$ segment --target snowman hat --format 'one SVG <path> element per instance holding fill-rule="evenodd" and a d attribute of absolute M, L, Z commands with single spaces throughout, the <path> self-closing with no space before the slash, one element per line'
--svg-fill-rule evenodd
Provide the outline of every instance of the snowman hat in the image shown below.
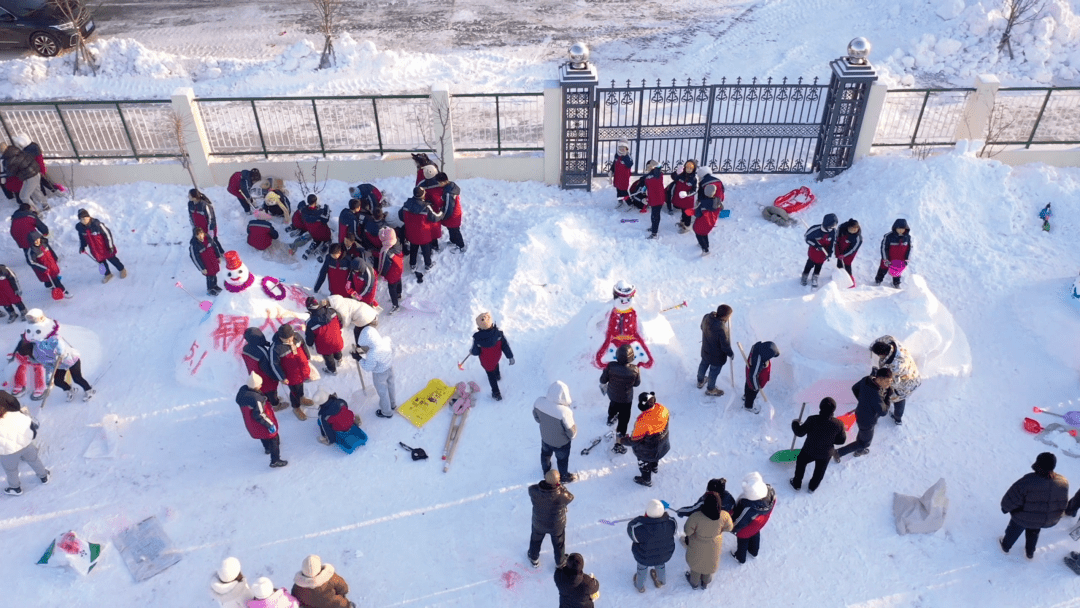
<path fill-rule="evenodd" d="M 229 270 L 236 270 L 243 266 L 243 263 L 237 251 L 229 251 L 224 254 L 226 262 L 226 268 Z"/>

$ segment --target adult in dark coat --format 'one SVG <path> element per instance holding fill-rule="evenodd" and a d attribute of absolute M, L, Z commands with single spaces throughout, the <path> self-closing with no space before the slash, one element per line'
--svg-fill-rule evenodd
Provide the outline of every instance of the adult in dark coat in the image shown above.
<path fill-rule="evenodd" d="M 873 375 L 869 375 L 863 378 L 851 388 L 857 400 L 855 412 L 858 431 L 855 441 L 837 450 L 835 458 L 838 462 L 841 457 L 854 452 L 856 457 L 868 454 L 878 420 L 887 414 L 892 393 L 891 386 L 893 374 L 889 368 L 879 368 Z"/>
<path fill-rule="evenodd" d="M 834 417 L 836 402 L 830 397 L 824 397 L 819 404 L 819 414 L 810 416 L 802 424 L 797 420 L 792 420 L 792 429 L 795 435 L 806 439 L 796 459 L 795 476 L 789 480 L 794 490 L 799 490 L 808 464 L 814 462 L 814 471 L 808 485 L 808 492 L 813 493 L 821 483 L 836 445 L 843 445 L 847 439 L 843 423 Z"/>
<path fill-rule="evenodd" d="M 1001 500 L 1001 511 L 1012 516 L 1004 534 L 998 541 L 1002 550 L 1007 554 L 1022 532 L 1025 534 L 1025 548 L 1027 559 L 1033 559 L 1041 528 L 1049 528 L 1055 526 L 1066 511 L 1069 501 L 1068 481 L 1065 477 L 1054 472 L 1057 460 L 1055 455 L 1047 451 L 1038 455 L 1035 462 L 1031 467 L 1034 472 L 1026 475 L 1018 480 L 1010 487 Z"/>
<path fill-rule="evenodd" d="M 574 496 L 560 483 L 560 473 L 555 469 L 550 469 L 545 474 L 544 480 L 528 487 L 528 491 L 532 504 L 532 526 L 529 546 L 527 554 L 533 567 L 539 567 L 539 555 L 542 542 L 546 535 L 550 535 L 556 567 L 562 567 L 566 559 L 565 546 L 566 513 L 568 504 L 574 500 Z"/>
<path fill-rule="evenodd" d="M 554 575 L 554 581 L 559 592 L 559 608 L 594 608 L 594 601 L 600 597 L 598 581 L 591 575 L 584 574 L 584 559 L 579 553 L 572 553 L 567 558 L 564 566 L 557 569 Z"/>
<path fill-rule="evenodd" d="M 666 564 L 671 558 L 675 549 L 675 537 L 678 527 L 676 521 L 668 514 L 660 500 L 649 500 L 645 514 L 632 519 L 627 526 L 627 532 L 632 541 L 632 553 L 638 567 L 634 578 L 634 585 L 641 594 L 645 591 L 645 576 L 650 567 L 654 585 L 659 588 L 666 583 Z"/>
<path fill-rule="evenodd" d="M 637 366 L 632 363 L 635 357 L 633 349 L 629 344 L 618 347 L 616 354 L 616 361 L 609 363 L 602 373 L 600 380 L 600 386 L 601 392 L 609 397 L 609 405 L 607 421 L 609 426 L 617 423 L 616 430 L 617 437 L 620 439 L 625 436 L 630 418 L 634 392 L 634 388 L 640 385 L 640 372 Z M 626 452 L 626 448 L 617 440 L 612 450 L 621 454 Z"/>
<path fill-rule="evenodd" d="M 697 373 L 697 385 L 699 389 L 706 385 L 706 394 L 713 396 L 722 396 L 724 391 L 716 387 L 716 380 L 724 364 L 734 356 L 730 338 L 730 318 L 733 311 L 729 305 L 722 304 L 713 312 L 706 314 L 702 319 L 700 326 L 702 333 L 701 360 Z"/>
<path fill-rule="evenodd" d="M 260 440 L 266 452 L 271 458 L 270 466 L 276 468 L 286 466 L 288 463 L 280 458 L 280 440 L 278 434 L 277 422 L 273 409 L 267 406 L 267 397 L 260 392 L 262 385 L 261 377 L 255 373 L 251 373 L 246 385 L 240 388 L 235 399 L 241 410 L 246 428 L 252 438 Z"/>

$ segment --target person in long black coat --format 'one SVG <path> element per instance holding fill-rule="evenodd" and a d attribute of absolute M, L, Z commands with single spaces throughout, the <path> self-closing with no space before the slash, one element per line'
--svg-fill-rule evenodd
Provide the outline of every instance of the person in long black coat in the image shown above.
<path fill-rule="evenodd" d="M 559 608 L 594 608 L 594 600 L 598 599 L 600 595 L 598 581 L 592 575 L 584 574 L 584 560 L 580 553 L 571 553 L 567 558 L 564 566 L 557 569 L 554 575 L 554 581 L 559 592 Z"/>
<path fill-rule="evenodd" d="M 566 513 L 568 504 L 574 500 L 574 496 L 560 483 L 560 476 L 557 470 L 553 468 L 546 472 L 544 480 L 529 487 L 528 492 L 533 505 L 532 516 L 532 528 L 528 556 L 533 567 L 539 567 L 539 555 L 542 542 L 546 535 L 550 535 L 557 567 L 563 567 L 565 559 L 565 539 Z"/>
<path fill-rule="evenodd" d="M 851 388 L 857 400 L 855 412 L 858 431 L 855 441 L 837 450 L 836 459 L 853 452 L 857 457 L 868 454 L 878 420 L 887 414 L 889 407 L 889 400 L 891 393 L 892 371 L 888 368 L 879 368 L 873 375 L 869 375 L 863 378 Z"/>
<path fill-rule="evenodd" d="M 1037 456 L 1035 463 L 1031 467 L 1033 471 L 1018 480 L 1010 487 L 1001 500 L 1001 511 L 1011 515 L 1003 537 L 998 538 L 1001 549 L 1007 554 L 1022 532 L 1025 532 L 1025 547 L 1027 559 L 1033 559 L 1041 528 L 1049 528 L 1055 526 L 1066 511 L 1069 499 L 1068 481 L 1065 477 L 1054 472 L 1057 460 L 1053 453 L 1043 452 Z"/>
<path fill-rule="evenodd" d="M 843 445 L 847 439 L 843 423 L 835 417 L 836 403 L 831 397 L 824 397 L 819 404 L 819 414 L 808 417 L 805 422 L 792 421 L 792 429 L 795 435 L 806 439 L 797 457 L 794 477 L 789 480 L 793 488 L 799 490 L 808 464 L 814 462 L 814 471 L 808 485 L 808 492 L 813 493 L 821 483 L 836 445 Z"/>
<path fill-rule="evenodd" d="M 731 344 L 729 323 L 732 312 L 731 306 L 724 304 L 718 307 L 716 311 L 706 314 L 702 319 L 700 326 L 702 333 L 701 360 L 697 373 L 697 385 L 699 389 L 705 386 L 707 395 L 714 396 L 722 396 L 724 391 L 716 387 L 716 380 L 724 364 L 734 356 Z"/>

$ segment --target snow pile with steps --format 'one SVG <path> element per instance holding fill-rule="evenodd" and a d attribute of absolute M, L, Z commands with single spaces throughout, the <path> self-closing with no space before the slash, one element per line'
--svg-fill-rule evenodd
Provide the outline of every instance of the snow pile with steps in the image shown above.
<path fill-rule="evenodd" d="M 10 576 L 5 600 L 17 606 L 79 606 L 212 605 L 205 585 L 222 557 L 239 556 L 249 580 L 263 575 L 286 587 L 306 554 L 318 553 L 345 577 L 358 604 L 378 606 L 550 606 L 555 600 L 550 546 L 545 543 L 539 571 L 525 560 L 530 518 L 526 487 L 540 479 L 538 432 L 531 405 L 558 378 L 570 385 L 579 430 L 570 465 L 582 478 L 574 485 L 566 540 L 600 581 L 604 603 L 623 606 L 642 600 L 631 586 L 633 564 L 625 531 L 597 521 L 639 515 L 652 497 L 680 506 L 696 500 L 709 478 L 725 476 L 734 492 L 744 474 L 756 470 L 778 491 L 779 504 L 763 535 L 761 556 L 740 567 L 726 553 L 708 593 L 694 592 L 682 583 L 683 549 L 671 559 L 667 588 L 647 590 L 647 599 L 675 607 L 752 604 L 844 606 L 931 605 L 1056 606 L 1076 596 L 1077 577 L 1061 565 L 1071 519 L 1043 533 L 1034 563 L 1001 554 L 995 543 L 1007 520 L 996 506 L 1003 492 L 1047 446 L 1020 429 L 1033 404 L 1064 412 L 1080 399 L 1074 341 L 1079 311 L 1066 298 L 1080 264 L 1075 246 L 1080 223 L 1064 203 L 1080 197 L 1080 171 L 1037 166 L 1015 168 L 956 154 L 928 159 L 870 158 L 832 181 L 810 184 L 820 202 L 800 215 L 813 224 L 828 212 L 860 220 L 867 242 L 854 263 L 858 288 L 830 267 L 819 290 L 798 285 L 806 250 L 802 228 L 782 228 L 761 220 L 759 204 L 806 183 L 799 177 L 736 176 L 726 180 L 731 218 L 718 222 L 709 258 L 664 214 L 658 241 L 647 241 L 641 214 L 613 210 L 614 191 L 567 192 L 533 183 L 461 180 L 466 255 L 443 252 L 421 286 L 407 275 L 404 295 L 438 305 L 433 315 L 406 310 L 382 318 L 379 329 L 394 340 L 397 396 L 403 401 L 436 376 L 450 383 L 473 380 L 483 387 L 448 474 L 438 461 L 451 417 L 444 410 L 420 430 L 401 419 L 377 420 L 375 391 L 363 392 L 348 363 L 333 381 L 364 420 L 370 443 L 351 456 L 316 443 L 315 422 L 280 416 L 284 469 L 271 469 L 260 445 L 246 435 L 239 410 L 221 386 L 177 384 L 176 365 L 187 353 L 177 339 L 205 315 L 174 283 L 202 286 L 187 253 L 186 187 L 145 184 L 76 188 L 77 200 L 55 199 L 46 217 L 72 299 L 54 303 L 29 272 L 12 240 L 0 241 L 0 260 L 19 272 L 27 304 L 101 336 L 101 353 L 83 352 L 91 369 L 106 369 L 94 401 L 31 406 L 42 422 L 44 460 L 54 477 L 44 488 L 24 470 L 22 497 L 0 496 L 1 569 Z M 788 487 L 791 468 L 768 462 L 771 453 L 789 447 L 798 391 L 823 379 L 845 390 L 869 370 L 868 342 L 883 332 L 905 341 L 929 378 L 909 400 L 904 427 L 880 424 L 869 456 L 833 465 L 815 496 Z M 605 431 L 606 406 L 591 359 L 602 331 L 588 325 L 610 308 L 611 286 L 621 277 L 638 286 L 637 307 L 657 362 L 641 383 L 671 409 L 671 450 L 650 490 L 634 484 L 635 460 L 601 447 L 586 457 L 577 452 Z M 746 347 L 758 340 L 776 340 L 781 350 L 760 416 L 742 412 L 727 369 L 721 375 L 722 398 L 708 398 L 694 386 L 701 318 L 722 302 L 734 307 L 733 337 Z M 110 543 L 114 533 L 155 514 L 185 558 L 149 581 L 135 584 Z M 244 245 L 246 218 L 223 188 L 212 188 L 225 248 L 239 250 L 253 273 L 311 286 L 320 267 L 314 259 L 285 265 L 258 256 Z M 896 536 L 891 517 L 892 492 L 919 495 L 944 476 L 952 504 L 943 530 L 928 536 Z M 503 365 L 502 402 L 491 401 L 484 373 L 474 358 L 457 370 L 471 343 L 475 315 L 489 309 L 514 349 L 516 366 Z M 130 275 L 101 286 L 96 265 L 78 255 L 73 223 L 81 206 L 110 225 Z M 101 563 L 88 577 L 33 565 L 51 538 L 68 529 L 107 545 Z M 902 291 L 872 285 L 878 242 L 898 216 L 911 223 L 915 249 Z M 87 459 L 83 453 L 101 441 L 103 417 L 116 415 L 116 457 Z M 320 196 L 337 211 L 347 201 L 347 183 L 329 182 Z M 412 188 L 412 177 L 375 182 L 398 201 Z M 1080 464 L 1061 448 L 1058 470 L 1078 482 Z M 1037 212 L 1054 201 L 1053 232 L 1042 232 Z M 414 463 L 397 442 L 424 448 L 433 459 Z M 0 343 L 14 344 L 22 324 L 0 325 Z M 688 307 L 658 313 L 686 299 Z"/>

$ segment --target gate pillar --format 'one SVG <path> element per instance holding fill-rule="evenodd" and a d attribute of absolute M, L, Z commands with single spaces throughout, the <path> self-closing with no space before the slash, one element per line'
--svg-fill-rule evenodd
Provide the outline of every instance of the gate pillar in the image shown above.
<path fill-rule="evenodd" d="M 594 97 L 598 81 L 597 69 L 588 62 L 590 49 L 582 43 L 576 43 L 570 49 L 570 61 L 560 67 L 560 86 L 562 90 L 562 152 L 560 178 L 560 187 L 564 189 L 585 189 L 591 191 L 593 166 Z"/>
<path fill-rule="evenodd" d="M 814 157 L 815 170 L 818 174 L 818 180 L 834 177 L 852 166 L 861 126 L 872 84 L 878 79 L 876 71 L 867 59 L 872 45 L 865 38 L 859 37 L 849 43 L 847 56 L 835 60 L 830 63 L 832 71 L 817 150 Z"/>

